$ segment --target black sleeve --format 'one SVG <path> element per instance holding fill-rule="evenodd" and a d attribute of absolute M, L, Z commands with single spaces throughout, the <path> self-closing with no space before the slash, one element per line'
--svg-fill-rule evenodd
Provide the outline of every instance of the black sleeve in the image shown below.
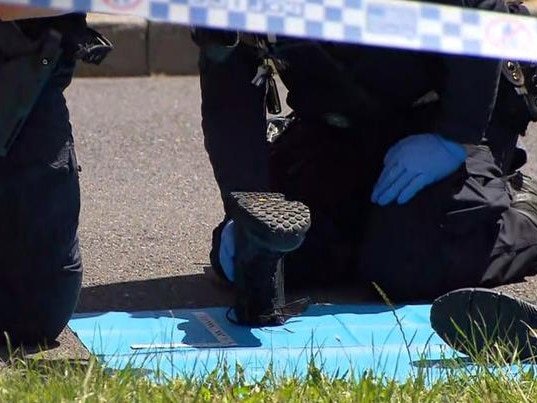
<path fill-rule="evenodd" d="M 210 159 L 216 180 L 222 193 L 226 193 L 233 190 L 262 191 L 268 189 L 268 152 L 266 136 L 265 89 L 257 87 L 251 83 L 257 71 L 260 61 L 255 48 L 240 44 L 234 48 L 209 46 L 200 48 L 200 79 L 202 104 L 201 108 L 204 143 Z"/>
<path fill-rule="evenodd" d="M 481 142 L 490 119 L 495 102 L 501 69 L 501 61 L 496 59 L 449 55 L 442 58 L 445 69 L 445 77 L 441 90 L 442 114 L 440 120 L 438 130 L 440 134 L 453 141 L 464 144 L 477 144 Z M 444 0 L 440 2 L 447 5 L 460 6 L 498 12 L 508 12 L 504 0 Z"/>

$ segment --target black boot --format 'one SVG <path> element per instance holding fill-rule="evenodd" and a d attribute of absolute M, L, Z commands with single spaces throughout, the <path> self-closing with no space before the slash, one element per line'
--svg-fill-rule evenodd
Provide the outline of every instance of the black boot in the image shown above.
<path fill-rule="evenodd" d="M 285 303 L 283 258 L 285 253 L 296 249 L 301 245 L 310 226 L 310 218 L 309 209 L 300 202 L 285 200 L 283 195 L 275 193 L 255 193 L 237 192 L 230 195 L 229 206 L 229 215 L 234 220 L 236 253 L 235 260 L 235 285 L 237 296 L 234 311 L 237 323 L 252 326 L 279 325 L 283 323 L 290 314 Z"/>
<path fill-rule="evenodd" d="M 222 221 L 213 229 L 212 234 L 212 240 L 211 249 L 209 255 L 212 270 L 216 275 L 219 279 L 219 280 L 228 285 L 232 285 L 233 284 L 227 277 L 221 265 L 220 260 L 220 249 L 222 232 L 227 223 L 230 221 L 230 217 L 227 214 Z M 255 195 L 260 194 L 264 195 L 268 197 L 279 199 L 284 199 L 283 195 L 279 193 L 264 193 L 248 192 L 252 198 Z M 227 202 L 233 198 L 229 197 L 226 201 Z"/>
<path fill-rule="evenodd" d="M 430 319 L 432 327 L 445 342 L 453 348 L 474 358 L 500 357 L 505 360 L 510 361 L 514 359 L 524 360 L 537 357 L 537 307 L 523 300 L 492 290 L 480 288 L 467 288 L 450 292 L 440 297 L 434 301 L 431 310 Z M 484 352 L 487 356 L 481 357 Z"/>
<path fill-rule="evenodd" d="M 492 290 L 481 288 L 464 288 L 447 293 L 434 301 L 431 310 L 431 324 L 434 330 L 453 348 L 474 357 L 483 353 L 489 355 L 500 355 L 505 359 L 527 359 L 537 356 L 537 306 L 520 299 Z M 526 217 L 537 227 L 537 185 L 534 180 L 520 172 L 517 172 L 509 178 L 508 185 L 512 200 L 511 207 Z"/>

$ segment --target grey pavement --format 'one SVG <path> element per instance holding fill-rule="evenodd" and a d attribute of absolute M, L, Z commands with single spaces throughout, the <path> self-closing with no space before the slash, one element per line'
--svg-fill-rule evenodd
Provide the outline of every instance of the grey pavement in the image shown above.
<path fill-rule="evenodd" d="M 200 121 L 200 97 L 197 77 L 148 77 L 144 78 L 121 78 L 75 79 L 67 94 L 77 145 L 79 162 L 82 167 L 81 177 L 83 202 L 80 233 L 85 270 L 84 286 L 78 312 L 124 310 L 162 309 L 230 304 L 232 295 L 210 275 L 203 275 L 208 266 L 211 230 L 221 217 L 221 205 L 209 162 L 204 150 Z M 506 288 L 533 301 L 537 284 L 534 278 L 525 283 Z M 77 342 L 67 332 L 61 338 L 60 355 L 71 356 Z M 533 126 L 526 142 L 531 153 L 537 158 L 537 127 Z M 318 294 L 316 298 L 337 301 L 342 294 L 335 292 Z M 359 300 L 360 294 L 347 290 L 342 298 Z M 537 161 L 532 161 L 527 171 L 537 175 Z"/>
<path fill-rule="evenodd" d="M 211 229 L 220 220 L 220 202 L 209 163 L 204 151 L 200 123 L 200 102 L 197 76 L 180 78 L 77 79 L 67 93 L 77 142 L 79 163 L 82 167 L 81 177 L 83 204 L 80 232 L 85 271 L 84 291 L 78 309 L 83 311 L 128 309 L 132 310 L 182 307 L 219 304 L 222 299 L 217 287 L 201 278 L 208 261 Z"/>

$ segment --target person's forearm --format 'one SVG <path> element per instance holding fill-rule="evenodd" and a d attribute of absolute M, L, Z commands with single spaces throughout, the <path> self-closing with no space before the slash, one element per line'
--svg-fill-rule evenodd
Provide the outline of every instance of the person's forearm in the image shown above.
<path fill-rule="evenodd" d="M 21 19 L 35 18 L 56 16 L 58 15 L 65 14 L 65 11 L 61 11 L 52 9 L 21 6 L 10 5 L 0 4 L 0 20 L 7 21 Z"/>

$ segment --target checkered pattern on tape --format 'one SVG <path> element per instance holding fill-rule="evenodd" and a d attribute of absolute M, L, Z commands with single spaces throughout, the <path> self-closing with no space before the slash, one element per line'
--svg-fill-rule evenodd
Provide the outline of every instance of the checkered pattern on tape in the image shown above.
<path fill-rule="evenodd" d="M 0 0 L 0 2 L 11 2 L 64 9 L 136 15 L 152 19 L 185 24 L 242 30 L 347 42 L 461 54 L 530 60 L 537 60 L 537 18 L 523 17 L 402 0 Z"/>

